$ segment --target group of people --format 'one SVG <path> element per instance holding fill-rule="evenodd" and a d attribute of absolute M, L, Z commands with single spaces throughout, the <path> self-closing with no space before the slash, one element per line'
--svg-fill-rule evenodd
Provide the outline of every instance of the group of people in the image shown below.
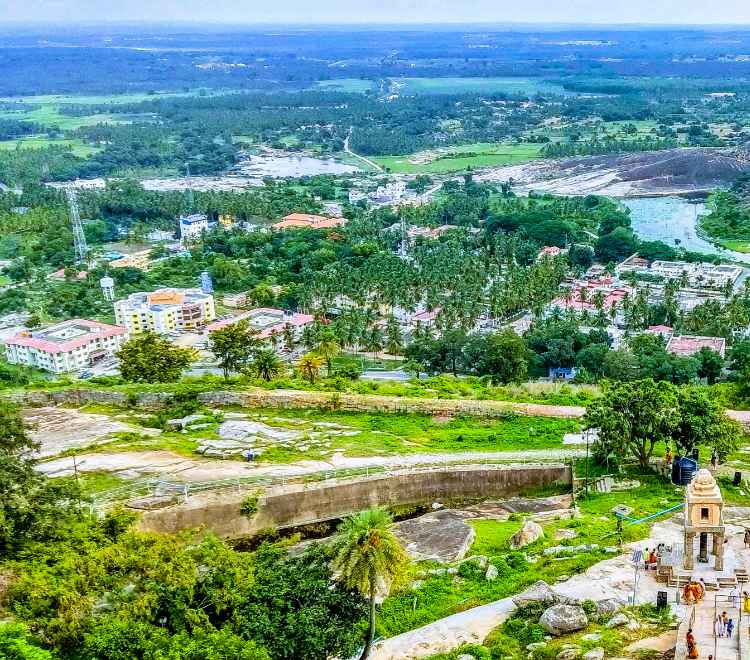
<path fill-rule="evenodd" d="M 732 618 L 729 618 L 726 611 L 725 611 L 718 615 L 717 615 L 714 627 L 715 633 L 717 637 L 726 637 L 731 638 L 734 630 L 734 623 Z"/>

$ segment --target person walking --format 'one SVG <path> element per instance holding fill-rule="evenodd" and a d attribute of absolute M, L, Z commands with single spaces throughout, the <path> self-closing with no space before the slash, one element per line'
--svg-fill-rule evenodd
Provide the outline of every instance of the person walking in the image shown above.
<path fill-rule="evenodd" d="M 746 528 L 744 534 L 744 543 L 746 548 L 750 547 L 750 529 Z"/>
<path fill-rule="evenodd" d="M 721 615 L 721 623 L 722 635 L 720 636 L 724 637 L 727 636 L 727 628 L 729 619 L 726 611 L 723 611 Z"/>
<path fill-rule="evenodd" d="M 721 637 L 723 636 L 721 615 L 717 615 L 714 624 L 714 632 L 716 637 Z"/>
<path fill-rule="evenodd" d="M 726 636 L 731 639 L 733 632 L 734 628 L 734 624 L 733 619 L 729 618 L 727 622 L 726 631 Z"/>
<path fill-rule="evenodd" d="M 698 649 L 695 638 L 691 627 L 688 631 L 686 635 L 686 642 L 688 654 L 687 653 L 688 658 L 694 659 L 699 657 Z"/>

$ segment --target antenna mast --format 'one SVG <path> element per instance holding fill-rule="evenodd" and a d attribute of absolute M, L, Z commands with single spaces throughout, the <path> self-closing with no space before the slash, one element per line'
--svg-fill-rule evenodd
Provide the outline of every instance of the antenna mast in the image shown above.
<path fill-rule="evenodd" d="M 74 247 L 76 255 L 76 263 L 84 263 L 88 252 L 88 248 L 81 220 L 77 202 L 76 193 L 73 188 L 67 188 L 66 193 L 69 209 L 70 218 L 74 239 Z"/>

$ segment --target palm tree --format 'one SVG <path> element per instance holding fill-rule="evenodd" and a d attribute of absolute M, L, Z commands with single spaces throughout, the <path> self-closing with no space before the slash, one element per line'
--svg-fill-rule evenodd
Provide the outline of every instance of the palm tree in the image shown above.
<path fill-rule="evenodd" d="M 375 599 L 378 588 L 387 590 L 404 575 L 409 559 L 401 544 L 392 531 L 393 522 L 389 513 L 380 507 L 356 514 L 345 520 L 339 528 L 334 546 L 335 550 L 334 564 L 347 588 L 356 590 L 369 600 L 370 611 L 369 622 L 363 651 L 359 660 L 365 660 L 369 657 L 375 632 Z"/>
<path fill-rule="evenodd" d="M 332 359 L 338 355 L 341 351 L 341 346 L 336 339 L 332 332 L 327 330 L 320 334 L 318 343 L 315 352 L 326 361 L 327 375 L 330 376 L 332 372 Z"/>
<path fill-rule="evenodd" d="M 308 353 L 299 360 L 298 367 L 300 373 L 313 385 L 319 374 L 323 360 L 314 353 Z"/>
<path fill-rule="evenodd" d="M 274 350 L 268 349 L 262 349 L 257 352 L 252 366 L 256 374 L 261 378 L 267 382 L 279 376 L 282 371 L 283 367 L 282 363 Z"/>

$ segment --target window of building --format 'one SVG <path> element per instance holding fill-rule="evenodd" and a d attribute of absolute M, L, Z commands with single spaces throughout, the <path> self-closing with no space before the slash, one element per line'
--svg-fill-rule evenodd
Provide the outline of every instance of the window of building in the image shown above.
<path fill-rule="evenodd" d="M 709 508 L 707 507 L 701 507 L 701 520 L 704 521 L 708 521 L 709 519 Z"/>

